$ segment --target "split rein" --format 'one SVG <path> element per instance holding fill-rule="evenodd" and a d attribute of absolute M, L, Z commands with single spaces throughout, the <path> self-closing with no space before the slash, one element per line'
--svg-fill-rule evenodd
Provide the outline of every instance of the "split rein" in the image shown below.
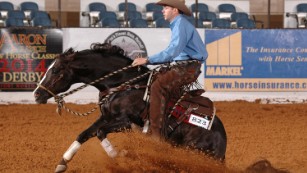
<path fill-rule="evenodd" d="M 85 113 L 79 113 L 72 110 L 66 107 L 64 104 L 65 103 L 64 98 L 65 97 L 83 89 L 90 85 L 92 85 L 101 81 L 114 75 L 124 71 L 133 67 L 135 67 L 131 65 L 124 67 L 123 68 L 110 73 L 106 75 L 87 84 L 82 85 L 66 93 L 59 95 L 54 94 L 51 90 L 46 87 L 40 84 L 37 84 L 38 86 L 46 91 L 54 97 L 56 104 L 57 102 L 57 107 L 56 111 L 60 116 L 61 114 L 61 110 L 62 108 L 66 110 L 68 112 L 75 115 L 80 116 L 86 116 L 92 113 L 98 109 L 98 105 L 99 106 L 105 103 L 110 96 L 111 95 L 115 92 L 118 91 L 126 86 L 127 89 L 131 88 L 129 84 L 130 83 L 131 83 L 142 78 L 151 73 L 151 71 L 145 73 L 129 80 L 125 82 L 119 86 L 114 89 L 115 90 L 110 90 L 107 95 L 105 95 L 103 99 L 92 109 L 89 111 Z"/>

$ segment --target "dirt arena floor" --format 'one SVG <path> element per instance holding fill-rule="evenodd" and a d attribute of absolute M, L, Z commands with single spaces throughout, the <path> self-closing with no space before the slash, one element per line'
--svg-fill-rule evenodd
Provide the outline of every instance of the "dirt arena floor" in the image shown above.
<path fill-rule="evenodd" d="M 180 148 L 175 148 L 166 143 L 153 141 L 147 136 L 135 130 L 131 132 L 112 134 L 108 137 L 120 154 L 117 158 L 112 159 L 107 156 L 96 138 L 90 140 L 82 146 L 78 153 L 69 164 L 67 173 L 104 173 L 131 172 L 135 173 L 142 172 L 178 172 L 182 173 L 189 172 L 193 173 L 208 172 L 242 172 L 250 165 L 261 159 L 268 159 L 275 168 L 286 169 L 293 173 L 307 173 L 307 104 L 262 104 L 255 102 L 235 101 L 233 102 L 216 102 L 217 113 L 225 125 L 228 136 L 228 144 L 226 156 L 226 163 L 222 165 L 197 152 Z M 97 118 L 98 112 L 87 117 L 78 117 L 65 112 L 60 116 L 55 113 L 56 105 L 52 104 L 41 105 L 23 104 L 14 104 L 12 105 L 0 105 L 0 172 L 15 173 L 49 173 L 54 171 L 56 165 L 66 150 L 76 138 L 78 134 L 90 125 Z M 83 105 L 67 104 L 68 107 L 81 112 L 85 112 L 93 108 L 94 104 Z"/>

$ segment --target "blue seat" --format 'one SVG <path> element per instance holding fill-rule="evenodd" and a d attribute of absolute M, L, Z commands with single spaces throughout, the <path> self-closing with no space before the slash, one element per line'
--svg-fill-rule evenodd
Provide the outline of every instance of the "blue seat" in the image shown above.
<path fill-rule="evenodd" d="M 244 19 L 249 18 L 248 14 L 244 12 L 233 12 L 231 15 L 231 21 L 237 21 L 239 19 L 244 18 L 246 18 Z"/>
<path fill-rule="evenodd" d="M 103 19 L 102 18 L 101 23 L 102 27 L 109 28 L 120 28 L 120 24 L 116 18 L 108 17 L 107 17 Z"/>
<path fill-rule="evenodd" d="M 127 11 L 137 11 L 137 9 L 135 4 L 130 2 L 127 2 Z M 118 6 L 118 11 L 126 11 L 126 4 L 124 1 L 123 3 L 119 3 Z"/>
<path fill-rule="evenodd" d="M 248 29 L 255 29 L 256 27 L 256 25 L 254 21 L 248 18 L 240 18 L 242 19 L 238 19 L 237 22 L 237 28 Z"/>
<path fill-rule="evenodd" d="M 197 19 L 192 16 L 188 16 L 184 15 L 185 18 L 192 24 L 196 27 L 199 28 L 203 28 L 204 27 L 202 21 L 199 19 L 195 20 Z M 197 21 L 197 25 L 196 23 Z"/>
<path fill-rule="evenodd" d="M 90 22 L 90 26 L 97 26 L 97 25 L 100 20 L 99 16 L 101 12 L 102 13 L 107 11 L 106 5 L 104 3 L 100 2 L 93 2 L 88 5 L 89 9 L 89 14 L 88 12 Z"/>
<path fill-rule="evenodd" d="M 201 20 L 203 24 L 204 27 L 207 28 L 212 28 L 212 21 L 217 18 L 215 13 L 213 12 L 200 12 L 199 15 L 199 20 Z"/>
<path fill-rule="evenodd" d="M 136 19 L 141 19 L 142 18 L 142 14 L 140 12 L 136 11 L 129 11 L 125 14 L 127 14 L 127 20 Z"/>
<path fill-rule="evenodd" d="M 0 4 L 0 11 L 7 11 L 14 10 L 14 6 L 11 2 L 5 1 L 1 1 Z"/>
<path fill-rule="evenodd" d="M 153 12 L 152 20 L 154 21 L 160 18 L 164 18 L 163 14 L 160 10 L 160 12 L 158 11 L 154 11 L 156 12 Z"/>
<path fill-rule="evenodd" d="M 148 28 L 148 25 L 146 20 L 139 18 L 137 19 L 131 19 L 129 22 L 130 27 L 133 28 Z"/>
<path fill-rule="evenodd" d="M 23 19 L 11 17 L 8 17 L 5 21 L 5 26 L 8 27 L 23 27 L 24 25 Z"/>
<path fill-rule="evenodd" d="M 146 12 L 149 12 L 160 11 L 160 13 L 163 9 L 164 8 L 160 5 L 155 4 L 157 3 L 147 3 L 145 6 Z"/>
<path fill-rule="evenodd" d="M 99 15 L 99 19 L 101 20 L 107 17 L 110 18 L 118 19 L 117 18 L 117 16 L 115 12 L 111 11 L 107 11 L 103 12 L 100 12 Z"/>
<path fill-rule="evenodd" d="M 159 5 L 158 5 L 155 3 L 148 3 L 148 5 L 147 3 L 145 7 L 146 11 L 146 19 L 152 21 L 153 21 L 153 15 L 156 11 L 157 12 L 161 13 L 163 9 L 163 7 Z"/>
<path fill-rule="evenodd" d="M 237 20 L 242 19 L 248 19 L 249 17 L 247 13 L 243 12 L 233 12 L 231 15 L 230 22 L 231 20 L 231 28 L 237 28 Z"/>
<path fill-rule="evenodd" d="M 236 12 L 236 9 L 234 5 L 232 4 L 220 4 L 218 7 L 218 11 L 221 12 L 230 12 L 231 13 Z"/>
<path fill-rule="evenodd" d="M 34 15 L 33 16 L 34 11 L 39 11 L 39 8 L 37 3 L 28 1 L 29 2 L 22 2 L 20 5 L 20 10 L 24 12 L 25 14 L 25 18 L 29 21 L 31 21 L 33 19 Z"/>
<path fill-rule="evenodd" d="M 159 18 L 154 21 L 154 26 L 157 28 L 169 28 L 170 23 L 167 21 L 162 17 L 163 18 Z"/>
<path fill-rule="evenodd" d="M 236 12 L 236 9 L 234 5 L 233 4 L 229 4 L 225 3 L 227 4 L 221 4 L 218 6 L 219 18 L 231 19 L 230 18 L 232 13 Z"/>
<path fill-rule="evenodd" d="M 196 10 L 199 12 L 209 12 L 209 8 L 207 4 L 202 3 L 198 3 L 198 4 L 197 6 L 195 2 L 194 4 L 191 5 L 191 10 L 193 13 L 197 11 Z M 198 5 L 198 9 L 197 7 Z"/>
<path fill-rule="evenodd" d="M 199 15 L 199 19 L 203 21 L 211 21 L 217 18 L 215 13 L 213 12 L 201 12 Z"/>
<path fill-rule="evenodd" d="M 11 2 L 5 1 L 1 1 L 0 4 L 0 9 L 1 17 L 4 19 L 8 18 L 7 17 L 7 12 L 13 10 L 14 10 L 14 6 Z"/>
<path fill-rule="evenodd" d="M 38 27 L 52 27 L 52 20 L 51 22 L 50 18 L 40 17 L 34 17 L 32 21 L 32 25 Z"/>
<path fill-rule="evenodd" d="M 33 13 L 33 17 L 39 17 L 50 18 L 49 14 L 45 11 L 36 11 Z"/>
<path fill-rule="evenodd" d="M 91 12 L 92 11 L 96 11 L 103 12 L 107 11 L 106 5 L 104 3 L 98 2 L 92 2 L 94 3 L 90 3 L 89 6 L 89 11 Z"/>
<path fill-rule="evenodd" d="M 23 11 L 38 11 L 39 9 L 38 4 L 34 2 L 22 2 L 20 5 L 20 10 Z"/>
<path fill-rule="evenodd" d="M 307 3 L 301 3 L 297 5 L 296 8 L 298 13 L 303 12 L 307 13 Z"/>
<path fill-rule="evenodd" d="M 46 11 L 35 11 L 34 14 L 34 16 L 31 23 L 32 23 L 32 26 L 47 27 L 51 27 L 52 25 L 52 21 L 49 15 Z"/>
<path fill-rule="evenodd" d="M 212 28 L 216 28 L 229 29 L 231 25 L 230 26 L 230 21 L 226 19 L 222 19 L 218 18 L 216 20 L 215 18 L 212 22 Z"/>
<path fill-rule="evenodd" d="M 8 18 L 16 18 L 24 20 L 25 18 L 25 13 L 23 11 L 17 10 L 11 10 L 10 12 L 9 10 L 7 14 Z"/>
<path fill-rule="evenodd" d="M 306 28 L 307 26 L 307 3 L 301 3 L 296 6 L 297 14 L 296 13 L 297 27 L 300 28 Z"/>
<path fill-rule="evenodd" d="M 123 3 L 118 4 L 118 12 L 117 14 L 118 20 L 123 21 L 125 20 L 125 13 L 128 12 L 128 13 L 131 12 L 136 12 L 137 10 L 136 5 L 134 3 L 128 2 L 127 1 L 127 5 L 124 1 Z M 126 4 L 127 6 L 127 12 L 126 9 Z"/>

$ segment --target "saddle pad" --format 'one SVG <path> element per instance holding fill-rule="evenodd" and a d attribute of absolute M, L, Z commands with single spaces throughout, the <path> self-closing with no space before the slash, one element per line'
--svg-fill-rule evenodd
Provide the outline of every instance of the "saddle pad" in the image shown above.
<path fill-rule="evenodd" d="M 186 123 L 193 125 L 199 126 L 207 129 L 209 124 L 212 119 L 213 113 L 213 104 L 209 105 L 207 103 L 205 104 L 200 105 L 195 103 L 196 102 L 191 102 L 184 100 L 177 105 L 171 115 L 172 116 L 178 119 L 180 117 L 186 112 L 189 107 L 194 109 L 188 114 L 184 116 L 183 122 Z M 172 101 L 171 100 L 168 104 L 167 109 L 168 107 L 169 112 L 171 111 L 174 105 L 174 102 Z M 204 102 L 202 98 L 203 104 Z"/>

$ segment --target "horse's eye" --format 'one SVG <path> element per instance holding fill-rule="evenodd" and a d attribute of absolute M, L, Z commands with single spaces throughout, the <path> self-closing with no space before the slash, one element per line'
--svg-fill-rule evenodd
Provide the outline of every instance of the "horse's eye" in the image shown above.
<path fill-rule="evenodd" d="M 60 72 L 60 69 L 58 68 L 54 68 L 53 66 L 52 71 L 53 72 L 51 73 L 56 74 Z"/>

